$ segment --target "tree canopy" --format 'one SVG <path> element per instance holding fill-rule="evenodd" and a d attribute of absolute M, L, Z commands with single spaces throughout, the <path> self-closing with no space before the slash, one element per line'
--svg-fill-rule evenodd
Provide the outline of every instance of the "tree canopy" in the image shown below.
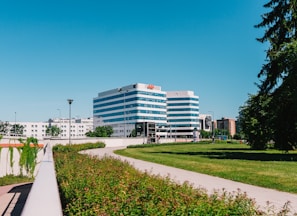
<path fill-rule="evenodd" d="M 8 122 L 4 122 L 0 121 L 0 133 L 7 134 L 9 130 L 9 126 L 10 126 Z"/>
<path fill-rule="evenodd" d="M 93 137 L 110 137 L 113 133 L 113 128 L 110 126 L 98 126 L 100 127 L 96 127 L 94 131 L 90 131 L 86 133 L 86 136 Z"/>
<path fill-rule="evenodd" d="M 46 132 L 47 135 L 53 136 L 57 136 L 61 133 L 61 129 L 55 125 L 54 125 L 50 127 L 47 127 Z"/>
<path fill-rule="evenodd" d="M 23 135 L 24 130 L 24 126 L 19 124 L 15 124 L 11 126 L 10 130 L 10 134 L 19 135 Z"/>
<path fill-rule="evenodd" d="M 275 144 L 275 148 L 283 150 L 290 150 L 297 147 L 297 36 L 296 32 L 297 22 L 297 0 L 271 0 L 263 6 L 270 11 L 262 15 L 262 21 L 254 27 L 259 28 L 264 28 L 265 32 L 263 37 L 256 39 L 262 43 L 268 43 L 269 47 L 266 53 L 266 61 L 258 75 L 260 81 L 258 93 L 256 95 L 250 96 L 245 105 L 240 108 L 240 115 L 239 120 L 241 127 L 252 147 L 259 148 L 265 148 L 266 142 L 272 140 Z"/>

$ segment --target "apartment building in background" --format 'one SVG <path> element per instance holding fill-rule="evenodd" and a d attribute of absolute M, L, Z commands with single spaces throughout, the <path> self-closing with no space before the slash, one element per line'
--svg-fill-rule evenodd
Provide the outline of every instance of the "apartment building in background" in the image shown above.
<path fill-rule="evenodd" d="M 39 139 L 43 139 L 50 138 L 50 136 L 46 134 L 46 130 L 47 128 L 52 126 L 56 126 L 61 129 L 61 133 L 58 137 L 64 139 L 62 138 L 68 139 L 70 133 L 71 138 L 85 138 L 86 136 L 85 134 L 89 131 L 93 131 L 93 118 L 75 118 L 71 119 L 71 123 L 69 125 L 69 119 L 63 118 L 57 118 L 53 119 L 49 119 L 48 121 L 42 122 L 8 122 L 10 126 L 9 127 L 8 133 L 4 135 L 14 135 L 14 133 L 13 129 L 11 129 L 14 124 L 18 125 L 23 126 L 23 132 L 22 136 L 27 137 L 33 137 Z"/>
<path fill-rule="evenodd" d="M 229 131 L 230 135 L 233 136 L 236 134 L 236 121 L 235 119 L 223 117 L 224 118 L 219 119 L 216 121 L 217 125 L 216 124 L 217 129 L 225 130 Z"/>

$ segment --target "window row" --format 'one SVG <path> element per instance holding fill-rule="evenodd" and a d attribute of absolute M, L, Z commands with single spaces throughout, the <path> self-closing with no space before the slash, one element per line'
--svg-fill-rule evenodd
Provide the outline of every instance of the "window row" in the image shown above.
<path fill-rule="evenodd" d="M 124 90 L 122 94 L 121 94 L 110 96 L 102 98 L 95 99 L 94 98 L 93 103 L 95 103 L 111 100 L 119 98 L 123 98 L 129 96 L 138 94 L 141 95 L 147 95 L 161 97 L 166 98 L 166 94 L 162 94 L 153 92 L 139 91 L 132 91 L 124 92 Z"/>
<path fill-rule="evenodd" d="M 101 107 L 114 105 L 119 104 L 123 104 L 134 101 L 143 101 L 155 103 L 161 103 L 165 104 L 166 102 L 166 100 L 157 99 L 151 98 L 139 97 L 135 97 L 133 98 L 123 99 L 119 100 L 106 103 L 98 104 L 93 106 L 94 109 L 98 107 Z"/>

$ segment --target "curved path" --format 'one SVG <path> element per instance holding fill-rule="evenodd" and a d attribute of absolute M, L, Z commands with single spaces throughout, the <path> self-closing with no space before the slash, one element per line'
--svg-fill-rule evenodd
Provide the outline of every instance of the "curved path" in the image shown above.
<path fill-rule="evenodd" d="M 269 208 L 275 211 L 279 211 L 288 201 L 291 209 L 293 213 L 297 213 L 297 194 L 293 194 L 251 185 L 237 182 L 221 178 L 198 173 L 181 169 L 135 159 L 117 155 L 112 152 L 115 150 L 120 149 L 126 147 L 105 147 L 107 148 L 88 150 L 81 152 L 94 156 L 102 157 L 107 156 L 111 156 L 128 162 L 132 165 L 137 169 L 141 171 L 147 171 L 155 175 L 158 175 L 166 177 L 169 176 L 173 180 L 178 183 L 182 183 L 186 181 L 198 188 L 205 188 L 209 193 L 213 193 L 215 191 L 223 189 L 230 192 L 238 191 L 239 188 L 241 192 L 246 192 L 248 197 L 255 199 L 256 203 L 265 211 L 269 210 L 268 209 L 267 203 L 269 203 Z"/>

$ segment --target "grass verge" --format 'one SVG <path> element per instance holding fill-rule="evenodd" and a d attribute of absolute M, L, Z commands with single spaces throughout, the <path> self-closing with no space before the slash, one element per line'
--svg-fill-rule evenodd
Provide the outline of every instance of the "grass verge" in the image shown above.
<path fill-rule="evenodd" d="M 251 150 L 246 144 L 210 143 L 183 143 L 179 144 L 161 144 L 147 146 L 147 145 L 130 146 L 128 149 L 118 150 L 115 153 L 125 156 L 153 162 L 175 167 L 220 177 L 236 181 L 264 187 L 292 193 L 297 193 L 296 178 L 297 180 L 297 155 L 296 151 L 286 154 L 276 150 L 269 150 L 261 151 Z"/>
<path fill-rule="evenodd" d="M 14 184 L 30 182 L 33 182 L 34 179 L 32 178 L 30 178 L 26 176 L 17 176 L 11 175 L 7 175 L 0 178 L 0 186 L 10 185 Z"/>

